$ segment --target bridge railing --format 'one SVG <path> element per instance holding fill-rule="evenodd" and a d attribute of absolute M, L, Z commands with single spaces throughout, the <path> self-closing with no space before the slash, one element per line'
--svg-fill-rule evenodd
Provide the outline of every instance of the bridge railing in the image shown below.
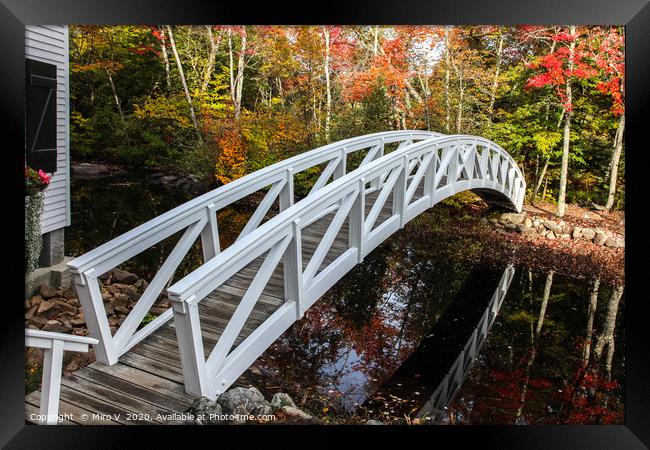
<path fill-rule="evenodd" d="M 335 181 L 276 216 L 167 289 L 172 306 L 186 388 L 189 393 L 213 398 L 224 392 L 255 359 L 337 281 L 380 243 L 414 217 L 443 199 L 464 190 L 474 189 L 499 194 L 513 209 L 521 210 L 525 188 L 523 176 L 510 156 L 494 142 L 474 136 L 457 135 L 436 137 L 408 145 L 363 166 Z M 198 304 L 231 277 L 258 258 L 262 260 L 260 268 L 212 350 L 205 355 Z M 268 281 L 282 260 L 285 302 L 266 320 L 233 349 L 234 344 Z M 304 228 L 330 214 L 334 214 L 314 252 L 307 260 L 303 261 L 302 240 Z M 350 225 L 347 249 L 326 266 L 322 265 L 346 219 Z M 392 195 L 391 215 L 375 226 L 385 204 Z M 365 213 L 367 193 L 377 191 L 369 212 Z M 381 180 L 373 186 L 373 180 Z"/>
<path fill-rule="evenodd" d="M 437 421 L 443 416 L 448 406 L 454 399 L 468 374 L 471 367 L 476 357 L 483 345 L 500 309 L 515 273 L 514 265 L 508 265 L 505 270 L 493 295 L 472 334 L 441 382 L 437 387 L 418 415 L 421 418 L 429 418 Z"/>
<path fill-rule="evenodd" d="M 120 356 L 163 324 L 172 317 L 171 307 L 145 326 L 139 329 L 143 319 L 175 274 L 176 270 L 199 237 L 205 263 L 221 252 L 217 216 L 218 211 L 237 201 L 254 193 L 268 188 L 264 197 L 238 236 L 237 242 L 241 241 L 259 226 L 277 200 L 281 212 L 294 204 L 294 176 L 307 169 L 321 165 L 326 165 L 311 190 L 310 195 L 323 188 L 330 179 L 337 179 L 345 175 L 348 155 L 367 151 L 360 165 L 364 165 L 383 156 L 386 144 L 408 144 L 442 134 L 413 130 L 377 133 L 353 138 L 327 145 L 293 157 L 260 170 L 206 193 L 155 218 L 69 262 L 68 266 L 74 274 L 77 292 L 82 306 L 90 335 L 100 340 L 95 347 L 97 360 L 107 364 L 115 364 Z M 133 308 L 113 335 L 103 303 L 99 277 L 108 271 L 181 231 L 182 235 Z"/>

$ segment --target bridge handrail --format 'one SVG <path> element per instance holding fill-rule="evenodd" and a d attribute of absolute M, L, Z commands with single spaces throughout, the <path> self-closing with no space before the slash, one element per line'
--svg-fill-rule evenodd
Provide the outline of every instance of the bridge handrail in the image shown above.
<path fill-rule="evenodd" d="M 513 165 L 521 180 L 523 176 L 514 159 L 503 149 L 495 143 L 485 138 L 469 135 L 443 135 L 412 144 L 395 151 L 380 160 L 376 160 L 347 174 L 343 177 L 331 183 L 310 197 L 308 201 L 302 200 L 259 227 L 255 231 L 225 250 L 216 258 L 204 264 L 172 285 L 167 290 L 171 299 L 187 300 L 201 286 L 218 277 L 220 273 L 226 270 L 228 262 L 239 256 L 245 255 L 254 248 L 259 247 L 263 239 L 278 233 L 283 228 L 288 227 L 303 214 L 316 209 L 323 203 L 331 202 L 331 198 L 362 178 L 369 179 L 371 173 L 387 167 L 407 154 L 413 154 L 432 145 L 441 145 L 445 143 L 466 139 L 487 145 L 497 151 Z M 219 286 L 211 286 L 213 291 Z"/>
<path fill-rule="evenodd" d="M 329 144 L 287 159 L 228 183 L 183 204 L 145 223 L 74 259 L 67 264 L 74 276 L 78 295 L 84 311 L 90 334 L 99 340 L 99 344 L 95 346 L 97 361 L 113 365 L 120 356 L 172 317 L 172 310 L 168 309 L 143 327 L 139 328 L 144 317 L 161 293 L 196 240 L 200 236 L 204 261 L 210 260 L 221 252 L 217 219 L 217 211 L 244 197 L 271 186 L 237 239 L 240 240 L 257 228 L 277 198 L 281 212 L 294 204 L 294 175 L 322 163 L 326 165 L 308 196 L 323 188 L 331 176 L 334 180 L 345 175 L 347 156 L 352 153 L 369 149 L 360 165 L 365 164 L 383 155 L 385 144 L 398 143 L 402 145 L 442 134 L 416 130 L 401 130 L 364 135 Z M 148 249 L 178 232 L 185 231 L 125 319 L 114 334 L 107 319 L 98 278 L 102 274 Z"/>
<path fill-rule="evenodd" d="M 249 194 L 250 189 L 268 180 L 263 186 L 271 184 L 271 180 L 289 169 L 295 174 L 326 161 L 325 156 L 334 156 L 335 152 L 345 147 L 348 154 L 358 150 L 368 148 L 372 142 L 384 139 L 384 143 L 390 143 L 399 141 L 405 138 L 424 139 L 433 136 L 441 136 L 441 133 L 416 130 L 399 130 L 371 134 L 355 137 L 332 143 L 286 159 L 230 182 L 178 206 L 97 247 L 70 261 L 66 264 L 73 272 L 80 273 L 98 266 L 116 254 L 124 247 L 129 248 L 145 238 L 148 232 L 160 228 L 168 227 L 170 223 L 176 222 L 187 216 L 199 211 L 209 204 L 214 203 L 217 210 L 227 206 Z"/>
<path fill-rule="evenodd" d="M 226 388 L 289 326 L 330 287 L 375 247 L 415 216 L 441 200 L 463 190 L 493 191 L 506 199 L 511 208 L 521 211 L 525 189 L 525 180 L 513 159 L 497 144 L 481 137 L 466 135 L 454 135 L 429 138 L 400 148 L 347 174 L 283 211 L 168 288 L 167 292 L 171 300 L 186 388 L 188 392 L 213 398 Z M 240 270 L 261 256 L 263 261 L 240 303 L 206 360 L 200 323 L 198 305 L 203 299 Z M 231 352 L 232 346 L 273 272 L 283 257 L 285 302 Z M 320 242 L 305 267 L 302 260 L 302 228 L 315 220 L 336 211 Z M 319 268 L 330 249 L 341 226 L 349 215 L 349 248 L 319 273 Z M 366 217 L 365 200 L 368 181 L 381 179 L 378 197 Z M 394 197 L 392 215 L 373 230 L 374 223 L 391 193 Z M 411 202 L 419 185 L 424 180 L 424 195 Z"/>

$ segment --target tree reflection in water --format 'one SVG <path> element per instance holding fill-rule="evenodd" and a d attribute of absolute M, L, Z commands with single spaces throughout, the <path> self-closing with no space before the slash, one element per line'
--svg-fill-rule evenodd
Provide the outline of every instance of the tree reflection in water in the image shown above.
<path fill-rule="evenodd" d="M 323 410 L 360 415 L 389 422 L 391 418 L 413 418 L 439 384 L 479 320 L 509 259 L 492 268 L 490 243 L 456 233 L 445 219 L 450 213 L 438 204 L 380 245 L 315 304 L 257 360 L 250 374 L 260 371 L 263 376 L 254 378 L 266 395 L 281 391 L 289 392 L 298 403 L 316 413 Z M 551 276 L 549 271 L 520 266 L 486 342 L 450 408 L 449 422 L 475 424 L 600 423 L 623 423 L 623 286 L 611 286 L 604 280 L 581 280 L 558 268 Z M 130 174 L 101 180 L 76 180 L 72 192 L 72 225 L 66 232 L 66 247 L 71 255 L 82 253 L 187 200 L 187 195 L 149 182 L 147 177 Z M 146 277 L 154 272 L 176 242 L 171 238 L 122 267 Z M 221 245 L 228 246 L 251 213 L 245 205 L 219 212 Z M 193 249 L 176 276 L 181 276 L 202 261 L 199 246 Z"/>

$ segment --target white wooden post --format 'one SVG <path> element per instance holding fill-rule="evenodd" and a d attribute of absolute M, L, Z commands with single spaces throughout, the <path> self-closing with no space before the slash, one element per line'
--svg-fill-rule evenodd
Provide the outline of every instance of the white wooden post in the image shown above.
<path fill-rule="evenodd" d="M 25 346 L 44 349 L 44 359 L 38 423 L 50 425 L 58 424 L 58 413 L 63 353 L 65 351 L 87 352 L 90 344 L 95 345 L 99 342 L 93 338 L 68 334 L 29 329 L 25 329 Z"/>
<path fill-rule="evenodd" d="M 445 186 L 451 185 L 455 183 L 457 179 L 458 175 L 458 168 L 459 150 L 459 145 L 450 145 L 449 150 L 452 154 L 449 164 L 448 163 L 447 180 Z"/>
<path fill-rule="evenodd" d="M 297 222 L 293 224 L 293 238 L 288 247 L 283 258 L 283 275 L 284 281 L 285 301 L 296 301 L 296 313 L 297 317 L 302 317 L 300 310 L 300 303 L 302 299 L 302 283 L 297 281 L 301 278 L 302 272 L 302 252 L 300 230 Z M 287 180 L 279 195 L 279 208 L 281 212 L 294 205 L 294 189 L 293 168 L 288 168 L 286 174 Z"/>
<path fill-rule="evenodd" d="M 424 196 L 429 195 L 429 207 L 432 207 L 434 203 L 434 199 L 435 185 L 434 185 L 437 168 L 437 147 L 438 146 L 434 145 L 432 151 L 432 157 L 426 172 L 424 182 Z"/>
<path fill-rule="evenodd" d="M 220 247 L 217 218 L 214 203 L 211 203 L 206 206 L 206 212 L 208 219 L 208 221 L 201 232 L 201 243 L 204 261 L 206 262 L 215 256 L 220 252 Z"/>
<path fill-rule="evenodd" d="M 339 178 L 343 177 L 346 173 L 346 160 L 347 158 L 346 147 L 343 147 L 340 151 L 340 156 L 341 160 L 339 163 L 336 167 L 333 174 L 333 180 L 339 179 Z"/>
<path fill-rule="evenodd" d="M 285 301 L 295 301 L 296 320 L 302 318 L 305 312 L 304 299 L 303 269 L 302 256 L 302 248 L 300 219 L 297 219 L 292 222 L 292 238 L 287 248 L 283 264 L 285 297 Z"/>
<path fill-rule="evenodd" d="M 198 308 L 198 304 L 195 303 L 172 299 L 173 303 L 174 322 L 180 355 L 182 368 L 184 376 L 186 393 L 201 396 L 205 396 L 212 399 L 215 397 L 208 389 L 208 385 L 205 355 L 202 338 Z"/>
<path fill-rule="evenodd" d="M 382 178 L 383 174 L 375 178 L 371 181 L 371 188 L 378 190 L 381 188 L 382 184 Z M 375 157 L 374 160 L 378 159 L 384 156 L 385 144 L 385 139 L 381 137 L 380 143 L 380 147 L 377 152 Z"/>
<path fill-rule="evenodd" d="M 95 356 L 97 361 L 111 366 L 117 362 L 119 356 L 116 352 L 105 309 L 98 280 L 94 273 L 94 269 L 92 269 L 82 274 L 74 274 L 76 289 L 80 303 L 84 312 L 84 315 L 90 336 L 96 338 L 99 342 L 95 347 Z"/>
<path fill-rule="evenodd" d="M 63 351 L 64 345 L 63 341 L 53 340 L 50 348 L 44 350 L 43 377 L 42 382 L 39 414 L 41 417 L 41 423 L 45 423 L 49 425 L 58 423 L 58 408 L 60 392 L 60 385 L 62 366 Z"/>
<path fill-rule="evenodd" d="M 364 256 L 365 224 L 365 186 L 366 182 L 365 178 L 361 178 L 358 183 L 358 194 L 349 216 L 349 248 L 357 248 L 358 252 L 357 257 L 357 262 L 359 263 L 363 262 Z M 379 177 L 375 179 L 376 181 Z"/>
<path fill-rule="evenodd" d="M 405 200 L 406 196 L 409 161 L 408 153 L 403 156 L 403 162 L 398 179 L 394 187 L 394 192 L 392 214 L 394 215 L 399 214 L 400 218 L 400 228 L 403 228 L 406 222 L 406 211 L 407 205 Z"/>

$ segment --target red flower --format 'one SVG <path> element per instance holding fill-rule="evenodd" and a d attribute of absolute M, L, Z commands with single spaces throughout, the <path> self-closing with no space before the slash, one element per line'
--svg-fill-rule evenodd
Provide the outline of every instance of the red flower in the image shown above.
<path fill-rule="evenodd" d="M 39 169 L 38 174 L 40 180 L 42 185 L 46 186 L 49 185 L 49 184 L 51 180 L 51 175 L 48 174 Z"/>

